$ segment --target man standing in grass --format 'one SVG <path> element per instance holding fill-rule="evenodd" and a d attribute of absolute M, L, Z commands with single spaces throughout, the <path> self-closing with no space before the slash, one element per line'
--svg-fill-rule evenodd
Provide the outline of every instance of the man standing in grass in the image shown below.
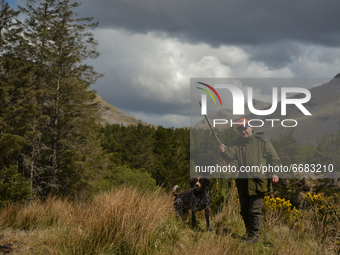
<path fill-rule="evenodd" d="M 249 243 L 255 243 L 258 239 L 261 226 L 261 210 L 265 195 L 273 191 L 272 183 L 277 183 L 279 179 L 277 175 L 265 175 L 260 172 L 240 172 L 236 181 L 241 209 L 240 213 L 245 224 L 246 230 L 246 234 L 244 242 Z M 237 121 L 237 130 L 240 137 L 235 142 L 234 146 L 228 147 L 222 144 L 220 147 L 222 157 L 228 160 L 237 160 L 239 169 L 246 167 L 256 166 L 260 167 L 269 165 L 274 167 L 282 164 L 273 146 L 267 137 L 265 137 L 263 133 L 254 133 L 252 127 L 248 125 L 248 121 L 245 117 Z"/>

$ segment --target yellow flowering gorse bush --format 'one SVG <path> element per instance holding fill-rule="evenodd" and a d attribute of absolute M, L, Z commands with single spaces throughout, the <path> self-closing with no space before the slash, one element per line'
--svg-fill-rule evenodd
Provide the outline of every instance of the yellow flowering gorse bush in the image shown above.
<path fill-rule="evenodd" d="M 324 201 L 324 199 L 321 194 L 310 195 L 312 194 L 309 192 L 308 191 L 306 198 L 305 196 L 305 201 L 306 201 L 313 205 L 316 205 L 320 204 L 321 205 Z"/>
<path fill-rule="evenodd" d="M 285 220 L 290 222 L 294 222 L 298 220 L 302 217 L 302 213 L 294 207 L 292 205 L 290 201 L 291 200 L 287 200 L 284 198 L 277 197 L 275 198 L 270 198 L 269 196 L 265 196 L 264 201 L 263 207 L 264 213 L 267 213 L 274 214 L 279 218 L 285 218 Z"/>
<path fill-rule="evenodd" d="M 271 225 L 283 223 L 288 225 L 293 231 L 293 235 L 297 234 L 298 235 L 305 232 L 309 234 L 311 230 L 317 233 L 317 237 L 324 242 L 329 243 L 333 250 L 340 255 L 340 197 L 337 192 L 330 196 L 324 196 L 320 194 L 314 194 L 308 193 L 304 198 L 305 203 L 303 207 L 299 210 L 294 207 L 288 199 L 276 197 L 276 198 L 265 197 L 263 207 L 264 219 L 268 225 Z"/>
<path fill-rule="evenodd" d="M 321 194 L 317 194 L 313 195 L 312 194 L 308 192 L 307 197 L 306 195 L 305 200 L 310 207 L 316 212 L 318 217 L 321 218 L 325 217 L 326 215 L 331 214 L 335 216 L 340 216 L 340 198 L 338 194 L 336 193 L 335 192 L 333 196 L 324 197 L 323 198 Z"/>
<path fill-rule="evenodd" d="M 277 210 L 284 211 L 290 210 L 290 209 L 292 205 L 289 200 L 285 200 L 285 198 L 278 198 L 280 197 L 272 198 L 268 197 L 270 196 L 265 196 L 264 201 L 264 205 L 269 208 L 275 211 Z"/>

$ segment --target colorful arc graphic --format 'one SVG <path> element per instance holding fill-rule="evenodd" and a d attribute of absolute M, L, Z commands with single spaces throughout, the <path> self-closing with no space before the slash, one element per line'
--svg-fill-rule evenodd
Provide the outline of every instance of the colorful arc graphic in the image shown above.
<path fill-rule="evenodd" d="M 215 104 L 216 105 L 217 105 L 215 100 L 212 94 L 207 90 L 203 88 L 197 87 L 197 88 L 202 90 L 206 92 L 206 93 L 210 95 L 213 100 Z"/>
<path fill-rule="evenodd" d="M 211 86 L 207 84 L 201 82 L 197 82 L 197 83 L 205 86 L 212 90 L 218 98 L 220 102 L 220 103 L 222 107 L 222 102 L 220 97 L 216 90 Z M 216 106 L 216 102 L 213 96 L 208 90 L 198 87 L 197 88 L 202 90 L 209 94 L 212 98 L 215 103 Z"/>

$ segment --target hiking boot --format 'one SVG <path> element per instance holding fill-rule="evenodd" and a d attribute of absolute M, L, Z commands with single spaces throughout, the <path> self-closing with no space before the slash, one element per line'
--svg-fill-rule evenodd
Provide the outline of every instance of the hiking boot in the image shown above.
<path fill-rule="evenodd" d="M 245 234 L 239 237 L 241 240 L 246 240 L 248 237 L 248 233 Z"/>
<path fill-rule="evenodd" d="M 257 242 L 258 240 L 258 234 L 254 234 L 256 235 L 250 235 L 244 240 L 242 241 L 245 243 L 249 244 L 253 244 Z"/>
<path fill-rule="evenodd" d="M 247 226 L 246 229 L 246 233 L 242 236 L 239 238 L 242 240 L 246 240 L 248 238 L 250 230 L 250 226 Z"/>

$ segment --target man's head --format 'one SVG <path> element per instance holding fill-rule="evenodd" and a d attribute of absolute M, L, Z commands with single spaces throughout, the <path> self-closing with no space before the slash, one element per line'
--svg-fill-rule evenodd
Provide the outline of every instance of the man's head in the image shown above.
<path fill-rule="evenodd" d="M 248 125 L 248 119 L 244 118 L 242 118 L 237 121 L 237 130 L 239 134 L 242 138 L 249 138 L 252 134 L 252 127 Z"/>

